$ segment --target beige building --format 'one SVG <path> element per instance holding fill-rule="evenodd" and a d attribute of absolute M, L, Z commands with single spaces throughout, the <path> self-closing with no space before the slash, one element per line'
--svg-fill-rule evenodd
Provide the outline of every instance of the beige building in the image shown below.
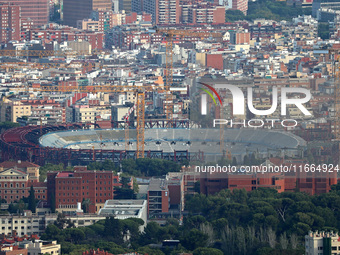
<path fill-rule="evenodd" d="M 30 235 L 35 234 L 40 235 L 44 233 L 46 228 L 49 224 L 53 224 L 57 219 L 57 214 L 36 215 L 28 214 L 22 215 L 6 215 L 0 216 L 0 234 L 11 235 L 13 230 L 15 230 L 18 236 Z M 95 214 L 85 214 L 83 215 L 78 215 L 66 216 L 66 218 L 71 220 L 75 227 L 83 227 L 92 225 L 98 221 L 106 218 L 107 217 Z"/>
<path fill-rule="evenodd" d="M 0 172 L 4 171 L 6 169 L 12 168 L 23 172 L 28 174 L 28 180 L 32 182 L 33 181 L 39 181 L 39 170 L 40 166 L 33 163 L 31 163 L 27 161 L 23 161 L 19 160 L 20 161 L 7 161 L 0 163 Z"/>
<path fill-rule="evenodd" d="M 83 20 L 78 20 L 77 23 L 77 28 L 83 30 L 95 32 L 98 32 L 99 30 L 99 21 L 94 21 L 91 19 L 85 19 Z"/>
<path fill-rule="evenodd" d="M 29 255 L 39 255 L 48 253 L 49 254 L 53 255 L 57 255 L 61 254 L 61 245 L 56 243 L 58 242 L 56 241 L 48 241 L 36 240 L 33 242 L 31 241 L 27 243 L 20 243 L 20 246 L 23 248 L 27 249 Z"/>
<path fill-rule="evenodd" d="M 1 114 L 0 118 L 1 122 L 8 121 L 13 122 L 17 122 L 17 118 L 20 117 L 27 116 L 31 116 L 32 111 L 31 110 L 31 105 L 25 104 L 20 101 L 13 101 L 6 99 L 6 100 L 2 102 L 0 113 Z"/>
<path fill-rule="evenodd" d="M 67 108 L 66 115 L 66 121 L 69 122 L 91 123 L 95 123 L 97 116 L 101 119 L 110 119 L 111 113 L 111 107 L 107 105 L 99 105 L 95 106 L 83 105 L 76 105 L 73 107 Z"/>

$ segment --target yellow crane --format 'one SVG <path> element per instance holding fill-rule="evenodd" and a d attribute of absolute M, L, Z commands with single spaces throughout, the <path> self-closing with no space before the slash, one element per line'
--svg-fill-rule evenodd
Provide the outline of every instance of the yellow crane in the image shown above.
<path fill-rule="evenodd" d="M 166 93 L 165 101 L 166 101 L 165 107 L 165 111 L 166 115 L 168 121 L 172 120 L 173 116 L 173 101 L 172 94 L 170 89 L 173 85 L 173 43 L 175 38 L 185 39 L 189 40 L 190 38 L 194 38 L 207 39 L 211 37 L 214 38 L 221 38 L 222 40 L 223 34 L 216 32 L 196 32 L 191 30 L 175 29 L 157 29 L 157 32 L 163 34 L 166 39 L 166 70 L 165 68 L 166 76 L 166 85 L 168 89 Z"/>
<path fill-rule="evenodd" d="M 33 91 L 56 92 L 63 92 L 61 93 L 70 92 L 77 92 L 94 93 L 101 92 L 112 93 L 116 93 L 135 92 L 137 100 L 136 107 L 137 122 L 136 124 L 137 138 L 136 147 L 137 145 L 136 156 L 138 158 L 144 158 L 145 132 L 145 92 L 154 91 L 163 92 L 168 88 L 161 86 L 131 86 L 104 84 L 105 85 L 87 86 L 57 86 L 43 85 L 39 88 L 33 88 Z M 126 136 L 126 144 L 130 138 L 127 137 Z"/>

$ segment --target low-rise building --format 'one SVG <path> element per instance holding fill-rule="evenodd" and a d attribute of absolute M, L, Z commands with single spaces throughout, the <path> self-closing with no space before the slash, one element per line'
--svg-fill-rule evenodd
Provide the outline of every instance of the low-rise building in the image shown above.
<path fill-rule="evenodd" d="M 308 255 L 312 255 L 335 254 L 339 254 L 340 252 L 340 237 L 338 233 L 330 232 L 323 232 L 325 231 L 319 232 L 312 232 L 310 231 L 305 237 L 305 254 Z"/>
<path fill-rule="evenodd" d="M 100 209 L 98 214 L 101 216 L 105 216 L 114 215 L 116 219 L 138 218 L 143 220 L 146 225 L 147 219 L 147 201 L 145 200 L 107 200 L 104 205 L 104 207 Z"/>
<path fill-rule="evenodd" d="M 27 249 L 28 254 L 33 255 L 39 255 L 48 253 L 49 254 L 53 255 L 57 255 L 61 254 L 61 245 L 56 243 L 58 242 L 56 241 L 50 241 L 36 240 L 34 241 L 27 241 L 21 242 L 19 243 L 19 247 L 21 247 L 25 249 Z"/>

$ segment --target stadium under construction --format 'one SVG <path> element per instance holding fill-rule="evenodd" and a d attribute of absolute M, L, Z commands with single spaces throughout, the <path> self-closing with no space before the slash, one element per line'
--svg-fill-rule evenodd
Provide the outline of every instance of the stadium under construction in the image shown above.
<path fill-rule="evenodd" d="M 53 163 L 66 163 L 81 164 L 108 159 L 118 162 L 128 158 L 136 158 L 136 129 L 130 129 L 129 143 L 128 150 L 125 149 L 125 140 L 124 129 L 87 129 L 81 124 L 42 126 L 29 126 L 10 129 L 4 132 L 1 136 L 0 142 L 2 153 L 2 160 L 19 159 L 41 164 L 48 162 Z M 171 129 L 161 128 L 145 129 L 145 157 L 165 159 L 176 161 L 200 161 L 211 162 L 219 159 L 228 152 L 240 162 L 246 154 L 256 153 L 257 157 L 280 156 L 299 156 L 306 143 L 303 139 L 288 132 L 271 131 L 262 129 L 225 129 L 223 137 L 224 150 L 220 150 L 220 129 L 178 128 Z"/>

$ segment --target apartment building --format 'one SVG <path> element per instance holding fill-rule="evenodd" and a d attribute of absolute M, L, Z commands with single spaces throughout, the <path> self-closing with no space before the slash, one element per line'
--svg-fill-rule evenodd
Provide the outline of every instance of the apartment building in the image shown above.
<path fill-rule="evenodd" d="M 157 25 L 160 24 L 179 24 L 180 22 L 180 17 L 181 9 L 179 4 L 179 0 L 146 0 L 144 1 L 143 2 L 143 11 L 152 15 L 152 23 Z"/>
<path fill-rule="evenodd" d="M 94 32 L 98 32 L 99 30 L 99 21 L 97 21 L 90 19 L 85 19 L 83 20 L 78 20 L 77 23 L 77 28 L 83 30 Z"/>
<path fill-rule="evenodd" d="M 225 23 L 225 7 L 223 6 L 215 6 L 193 5 L 188 7 L 188 23 L 194 24 L 211 23 L 216 23 L 221 24 Z"/>
<path fill-rule="evenodd" d="M 8 235 L 12 235 L 14 230 L 20 238 L 21 236 L 39 235 L 43 234 L 46 228 L 49 224 L 53 224 L 57 220 L 58 214 L 34 215 L 30 214 L 32 213 L 25 212 L 24 215 L 6 215 L 0 216 L 0 226 L 1 234 Z M 83 227 L 93 225 L 96 221 L 102 220 L 107 217 L 94 214 L 84 214 L 82 215 L 66 215 L 65 217 L 73 223 L 75 227 Z"/>
<path fill-rule="evenodd" d="M 20 41 L 20 30 L 21 26 L 20 25 L 21 15 L 20 6 L 9 3 L 0 3 L 0 24 L 1 28 L 0 37 L 0 42 L 2 43 L 6 43 L 12 40 L 15 40 Z"/>
<path fill-rule="evenodd" d="M 49 20 L 49 1 L 47 0 L 10 0 L 10 2 L 18 6 L 20 6 L 21 10 L 21 17 L 25 19 L 29 19 L 33 21 L 33 25 L 36 26 L 41 26 L 47 24 Z"/>
<path fill-rule="evenodd" d="M 305 254 L 307 255 L 311 255 L 336 254 L 340 254 L 340 237 L 338 233 L 330 232 L 323 232 L 325 231 L 317 232 L 319 231 L 314 232 L 310 231 L 305 237 Z"/>
<path fill-rule="evenodd" d="M 26 104 L 22 102 L 19 100 L 13 100 L 5 99 L 2 104 L 0 112 L 1 116 L 0 115 L 1 122 L 8 121 L 13 122 L 17 122 L 17 118 L 20 117 L 27 116 L 31 116 L 32 111 L 31 110 L 31 105 Z"/>
<path fill-rule="evenodd" d="M 242 11 L 245 15 L 247 14 L 248 6 L 248 0 L 232 0 L 232 9 L 234 10 L 238 10 Z"/>
<path fill-rule="evenodd" d="M 39 173 L 38 166 L 28 162 L 21 163 L 15 164 L 16 162 L 13 162 L 14 164 L 11 164 L 12 162 L 3 162 L 0 166 L 0 199 L 4 199 L 7 203 L 11 203 L 15 201 L 18 201 L 24 197 L 26 197 L 29 195 L 29 191 L 32 185 L 35 192 L 36 199 L 43 200 L 47 200 L 47 188 L 46 183 L 38 182 L 39 178 Z M 24 165 L 27 167 L 20 167 Z"/>
<path fill-rule="evenodd" d="M 91 12 L 96 10 L 107 11 L 111 10 L 112 4 L 111 0 L 64 0 L 63 3 L 63 8 L 64 12 L 63 14 L 64 20 L 64 24 L 67 25 L 74 27 L 77 27 L 77 21 L 85 19 L 90 18 Z"/>

